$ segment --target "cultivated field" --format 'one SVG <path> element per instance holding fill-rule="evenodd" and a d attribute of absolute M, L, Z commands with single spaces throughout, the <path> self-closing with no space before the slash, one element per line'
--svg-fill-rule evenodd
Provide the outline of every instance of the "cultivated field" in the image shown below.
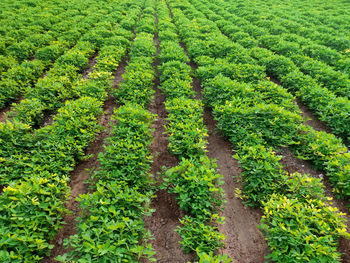
<path fill-rule="evenodd" d="M 350 24 L 350 2 L 345 0 L 285 0 L 32 0 L 1 0 L 0 8 L 0 262 L 9 263 L 57 262 L 84 263 L 155 262 L 168 263 L 258 263 L 269 262 L 292 263 L 323 263 L 350 262 Z"/>

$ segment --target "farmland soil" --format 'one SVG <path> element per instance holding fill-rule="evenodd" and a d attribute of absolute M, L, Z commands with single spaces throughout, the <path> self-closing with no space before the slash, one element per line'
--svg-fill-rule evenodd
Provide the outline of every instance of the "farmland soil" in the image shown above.
<path fill-rule="evenodd" d="M 330 133 L 332 133 L 332 130 L 323 122 L 319 120 L 317 116 L 313 113 L 311 109 L 310 109 L 304 104 L 302 102 L 299 98 L 296 98 L 295 102 L 299 108 L 302 114 L 302 118 L 303 117 L 307 119 L 304 123 L 304 124 L 309 126 L 316 130 L 317 131 L 322 131 Z M 270 80 L 274 83 L 282 87 L 281 82 L 276 79 L 272 77 L 269 77 Z"/>
<path fill-rule="evenodd" d="M 108 98 L 104 103 L 103 109 L 105 113 L 100 120 L 100 125 L 105 128 L 98 135 L 85 152 L 85 156 L 92 155 L 92 157 L 85 161 L 80 162 L 73 171 L 70 176 L 71 180 L 69 184 L 71 191 L 71 195 L 65 207 L 73 213 L 64 216 L 64 221 L 65 223 L 51 243 L 54 247 L 51 252 L 50 256 L 43 259 L 42 263 L 47 263 L 58 262 L 53 259 L 57 256 L 62 255 L 70 250 L 63 247 L 63 240 L 76 233 L 76 219 L 79 215 L 80 211 L 79 204 L 75 199 L 81 194 L 89 193 L 88 185 L 84 182 L 91 177 L 91 170 L 99 167 L 99 163 L 97 158 L 99 153 L 103 151 L 104 140 L 110 135 L 111 128 L 108 124 L 110 123 L 114 110 L 117 106 L 113 98 L 110 94 Z M 119 83 L 123 80 L 122 75 L 125 71 L 126 62 L 126 58 L 124 58 L 119 65 L 114 75 L 114 88 L 118 87 Z"/>
<path fill-rule="evenodd" d="M 223 175 L 223 179 L 224 183 L 222 187 L 226 195 L 226 206 L 224 210 L 220 215 L 225 217 L 225 224 L 219 225 L 219 231 L 226 236 L 225 245 L 219 252 L 221 254 L 227 254 L 233 261 L 233 263 L 260 263 L 264 262 L 264 258 L 268 253 L 268 247 L 261 232 L 256 226 L 258 225 L 262 215 L 261 210 L 249 208 L 244 206 L 241 201 L 234 193 L 236 188 L 243 188 L 239 180 L 241 170 L 238 163 L 233 157 L 233 150 L 231 145 L 216 129 L 216 123 L 209 108 L 205 106 L 204 111 L 204 122 L 208 130 L 208 157 L 215 158 L 219 168 L 219 173 Z M 199 79 L 193 77 L 193 87 L 197 94 L 197 99 L 202 99 L 201 88 L 201 83 Z M 197 66 L 192 63 L 190 63 L 192 67 Z"/>
<path fill-rule="evenodd" d="M 241 170 L 238 163 L 233 157 L 233 150 L 231 145 L 220 132 L 216 130 L 216 124 L 211 111 L 208 107 L 204 107 L 204 122 L 208 131 L 208 157 L 215 158 L 219 168 L 219 172 L 223 177 L 224 183 L 222 187 L 226 195 L 226 206 L 220 215 L 225 217 L 225 223 L 218 226 L 220 232 L 226 236 L 225 243 L 225 247 L 219 250 L 219 254 L 227 254 L 233 261 L 233 263 L 260 263 L 264 262 L 264 258 L 268 253 L 268 246 L 261 232 L 257 227 L 261 218 L 262 214 L 261 210 L 249 208 L 244 206 L 241 201 L 234 193 L 236 188 L 241 189 L 240 176 Z M 196 98 L 202 100 L 202 92 L 201 81 L 194 76 L 192 85 L 196 93 Z M 199 67 L 191 60 L 189 64 L 194 70 Z M 184 50 L 186 54 L 188 53 L 185 44 L 181 42 L 180 45 Z"/>
<path fill-rule="evenodd" d="M 11 103 L 10 105 L 7 106 L 1 110 L 0 111 L 0 122 L 5 122 L 6 120 L 6 115 L 12 108 L 13 107 Z M 15 101 L 16 104 L 20 103 L 23 98 L 22 94 L 17 100 L 18 101 Z"/>
<path fill-rule="evenodd" d="M 175 199 L 175 195 L 170 194 L 165 190 L 158 190 L 156 193 L 157 197 L 151 202 L 151 208 L 156 210 L 151 216 L 145 218 L 145 223 L 146 229 L 150 230 L 154 238 L 151 242 L 152 246 L 156 252 L 155 257 L 159 263 L 182 263 L 194 260 L 194 254 L 186 254 L 181 248 L 179 242 L 182 238 L 174 231 L 179 225 L 179 218 L 184 217 L 184 212 L 180 210 Z M 155 98 L 149 109 L 153 114 L 157 114 L 157 119 L 153 124 L 153 136 L 154 140 L 151 145 L 150 149 L 154 160 L 151 168 L 151 172 L 158 186 L 163 181 L 160 174 L 163 166 L 170 167 L 176 166 L 178 162 L 177 158 L 168 151 L 168 137 L 165 133 L 165 125 L 167 114 L 164 103 L 165 101 L 165 96 L 158 87 L 160 85 L 159 80 L 159 74 L 157 67 L 160 61 L 156 58 L 153 65 L 156 70 L 156 77 L 154 81 Z M 157 56 L 159 53 L 159 47 L 158 34 L 156 33 L 154 38 L 154 42 L 157 48 Z M 142 262 L 149 262 L 147 259 Z M 156 23 L 158 22 L 156 16 Z"/>
<path fill-rule="evenodd" d="M 323 122 L 319 120 L 318 119 L 316 115 L 314 115 L 312 111 L 305 105 L 299 100 L 301 99 L 296 99 L 296 102 L 299 108 L 302 112 L 302 117 L 306 118 L 307 120 L 303 123 L 306 125 L 311 126 L 314 130 L 319 131 L 323 131 L 328 133 L 332 133 L 332 130 Z"/>
<path fill-rule="evenodd" d="M 311 163 L 311 162 L 297 158 L 288 148 L 279 148 L 278 154 L 283 156 L 281 162 L 284 167 L 283 169 L 289 173 L 293 173 L 298 172 L 302 174 L 308 174 L 315 178 L 321 178 L 325 188 L 324 188 L 326 196 L 333 198 L 332 202 L 332 206 L 338 208 L 341 212 L 345 213 L 344 217 L 347 221 L 347 232 L 350 232 L 350 221 L 349 210 L 347 207 L 350 202 L 336 198 L 332 191 L 332 187 L 329 181 L 322 171 L 316 171 Z M 350 240 L 340 238 L 339 243 L 339 252 L 343 253 L 342 262 L 346 263 L 350 263 Z"/>
<path fill-rule="evenodd" d="M 93 72 L 95 64 L 96 64 L 98 55 L 98 52 L 95 52 L 91 58 L 89 60 L 88 66 L 82 73 L 83 80 L 84 79 L 88 79 L 86 78 L 90 75 L 89 74 Z"/>

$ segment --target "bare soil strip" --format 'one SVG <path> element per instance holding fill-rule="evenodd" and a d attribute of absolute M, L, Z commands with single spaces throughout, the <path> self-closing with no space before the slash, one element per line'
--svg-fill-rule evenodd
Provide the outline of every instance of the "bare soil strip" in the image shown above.
<path fill-rule="evenodd" d="M 52 250 L 50 256 L 43 259 L 43 263 L 58 262 L 53 259 L 59 255 L 66 253 L 70 249 L 65 249 L 63 245 L 63 240 L 76 233 L 76 228 L 75 230 L 76 223 L 75 219 L 79 216 L 80 209 L 79 208 L 79 204 L 75 199 L 81 194 L 89 193 L 88 185 L 84 182 L 91 177 L 91 173 L 89 170 L 98 168 L 100 164 L 97 159 L 98 153 L 104 150 L 103 146 L 105 138 L 109 137 L 111 128 L 108 124 L 110 123 L 112 114 L 117 106 L 111 94 L 104 103 L 104 114 L 100 120 L 100 125 L 105 128 L 96 138 L 85 152 L 86 155 L 93 155 L 90 159 L 80 162 L 73 171 L 70 176 L 71 180 L 69 184 L 71 191 L 71 195 L 65 207 L 73 213 L 64 216 L 65 223 L 51 243 L 56 246 Z M 115 89 L 123 79 L 121 75 L 125 72 L 126 58 L 124 58 L 118 67 L 115 73 L 114 84 Z"/>
<path fill-rule="evenodd" d="M 96 65 L 98 55 L 98 51 L 96 51 L 93 56 L 89 59 L 88 68 L 85 69 L 82 73 L 82 75 L 83 79 L 87 79 L 90 73 L 92 73 L 94 69 L 95 63 Z"/>
<path fill-rule="evenodd" d="M 151 242 L 152 246 L 156 252 L 155 257 L 159 263 L 182 263 L 194 260 L 194 254 L 186 254 L 181 248 L 179 242 L 182 238 L 174 231 L 179 225 L 179 218 L 184 217 L 184 212 L 180 210 L 175 199 L 175 195 L 170 194 L 165 190 L 160 190 L 156 192 L 157 197 L 152 201 L 151 208 L 156 210 L 151 216 L 145 218 L 145 226 L 152 234 L 154 238 Z M 157 67 L 160 61 L 156 58 L 153 65 L 156 71 L 156 77 L 154 81 L 155 98 L 149 109 L 153 114 L 157 114 L 157 119 L 153 124 L 153 141 L 150 148 L 154 161 L 151 168 L 151 172 L 155 178 L 157 185 L 163 181 L 160 174 L 163 166 L 170 167 L 176 166 L 178 162 L 177 158 L 168 151 L 168 137 L 165 133 L 165 125 L 167 114 L 164 103 L 165 101 L 165 96 L 158 87 L 160 85 L 159 80 L 159 73 Z M 158 35 L 156 32 L 154 39 L 157 49 L 157 56 L 159 53 L 159 46 Z M 156 23 L 158 22 L 156 16 Z M 145 260 L 144 262 L 149 262 Z"/>
<path fill-rule="evenodd" d="M 225 242 L 226 246 L 219 251 L 220 254 L 226 254 L 233 259 L 233 263 L 264 263 L 264 258 L 268 253 L 268 247 L 260 230 L 256 227 L 261 219 L 262 213 L 260 209 L 253 209 L 244 206 L 239 198 L 234 195 L 236 188 L 242 188 L 239 178 L 241 171 L 239 164 L 233 157 L 233 150 L 231 145 L 216 129 L 216 123 L 209 108 L 205 106 L 204 111 L 204 122 L 208 130 L 208 157 L 215 158 L 219 168 L 219 173 L 223 175 L 223 179 L 224 183 L 222 187 L 226 194 L 226 198 L 227 202 L 224 210 L 220 215 L 225 217 L 225 224 L 219 225 L 219 231 L 226 236 Z M 200 79 L 194 78 L 192 84 L 197 94 L 197 98 L 202 99 Z"/>
<path fill-rule="evenodd" d="M 0 122 L 5 122 L 6 120 L 6 114 L 11 110 L 13 106 L 12 107 L 12 103 L 10 104 L 1 110 L 0 111 Z M 20 103 L 23 98 L 23 97 L 21 94 L 18 99 L 14 102 L 12 102 L 17 104 Z"/>
<path fill-rule="evenodd" d="M 320 121 L 316 115 L 304 104 L 302 103 L 300 99 L 296 99 L 295 101 L 297 104 L 302 113 L 302 117 L 306 118 L 307 120 L 303 123 L 306 125 L 311 126 L 314 130 L 319 131 L 323 131 L 328 133 L 332 133 L 332 131 L 324 122 Z"/>
<path fill-rule="evenodd" d="M 236 188 L 242 189 L 242 185 L 239 181 L 241 170 L 238 163 L 233 157 L 233 149 L 231 143 L 225 139 L 223 135 L 216 129 L 216 124 L 211 111 L 208 107 L 204 107 L 204 122 L 208 131 L 208 157 L 215 158 L 219 168 L 219 173 L 223 175 L 223 179 L 224 183 L 222 187 L 225 192 L 227 201 L 225 209 L 220 215 L 225 217 L 225 224 L 219 225 L 219 231 L 226 236 L 225 242 L 226 246 L 219 251 L 220 254 L 227 254 L 233 261 L 233 263 L 264 263 L 264 257 L 268 254 L 268 246 L 261 232 L 256 226 L 259 224 L 262 214 L 261 209 L 254 209 L 244 206 L 239 198 L 234 195 Z M 196 99 L 203 100 L 201 82 L 198 78 L 194 77 L 192 85 L 196 93 Z M 194 70 L 199 67 L 191 60 L 189 64 Z M 184 50 L 188 54 L 186 47 L 183 42 L 179 44 Z"/>
<path fill-rule="evenodd" d="M 281 148 L 278 154 L 282 155 L 283 157 L 281 161 L 283 165 L 285 170 L 289 173 L 293 173 L 298 172 L 302 174 L 308 174 L 313 177 L 317 178 L 321 178 L 325 187 L 324 189 L 326 196 L 333 198 L 332 202 L 333 202 L 332 206 L 338 208 L 341 212 L 345 213 L 344 217 L 346 218 L 347 222 L 347 231 L 350 232 L 350 221 L 349 210 L 347 206 L 350 202 L 336 198 L 332 191 L 332 187 L 329 181 L 322 171 L 316 171 L 313 167 L 312 163 L 308 161 L 297 158 L 288 148 Z M 344 263 L 350 263 L 350 240 L 345 239 L 340 237 L 339 244 L 339 251 L 344 254 L 342 258 Z"/>

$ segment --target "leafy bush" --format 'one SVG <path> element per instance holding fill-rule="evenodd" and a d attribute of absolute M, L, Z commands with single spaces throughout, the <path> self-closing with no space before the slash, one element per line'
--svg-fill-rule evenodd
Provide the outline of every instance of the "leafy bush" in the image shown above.
<path fill-rule="evenodd" d="M 45 106 L 38 100 L 38 99 L 35 98 L 31 99 L 26 99 L 22 100 L 19 104 L 13 104 L 14 110 L 9 112 L 7 116 L 14 119 L 14 120 L 22 122 L 27 124 L 31 126 L 38 125 L 42 119 L 44 115 Z"/>
<path fill-rule="evenodd" d="M 159 56 L 161 63 L 165 63 L 171 61 L 179 61 L 184 63 L 188 63 L 189 62 L 189 58 L 188 57 L 185 53 L 183 49 L 179 44 L 178 42 L 170 41 L 162 41 L 160 45 L 160 54 Z"/>
<path fill-rule="evenodd" d="M 0 257 L 3 262 L 31 262 L 40 260 L 46 255 L 47 251 L 53 247 L 48 241 L 52 239 L 60 227 L 62 218 L 62 214 L 69 211 L 63 205 L 68 196 L 68 185 L 67 187 L 68 178 L 64 176 L 59 176 L 55 174 L 44 173 L 42 174 L 33 174 L 21 182 L 16 183 L 12 183 L 4 189 L 0 199 L 0 210 L 1 214 L 0 223 L 0 227 L 2 235 L 2 241 L 0 247 Z"/>
<path fill-rule="evenodd" d="M 265 214 L 262 219 L 260 227 L 267 239 L 269 247 L 271 251 L 268 258 L 274 261 L 283 262 L 340 262 L 340 253 L 336 250 L 339 236 L 347 236 L 346 232 L 345 219 L 341 217 L 341 213 L 338 213 L 336 208 L 326 205 L 323 201 L 310 199 L 305 202 L 301 202 L 297 199 L 290 199 L 284 196 L 273 195 L 271 199 L 264 204 L 264 210 Z"/>
<path fill-rule="evenodd" d="M 169 136 L 169 144 L 168 146 L 171 152 L 177 156 L 186 158 L 194 156 L 201 156 L 206 152 L 207 136 L 207 131 L 203 123 L 203 104 L 198 100 L 178 98 L 166 102 L 165 107 L 169 113 L 167 118 L 166 131 Z"/>
<path fill-rule="evenodd" d="M 261 205 L 262 202 L 269 200 L 270 196 L 275 193 L 279 193 L 285 189 L 283 187 L 287 177 L 286 173 L 282 169 L 283 165 L 279 162 L 281 157 L 276 155 L 271 148 L 268 148 L 262 145 L 257 145 L 255 146 L 242 146 L 242 150 L 235 155 L 243 169 L 242 175 L 243 189 L 246 205 L 252 206 Z"/>
<path fill-rule="evenodd" d="M 232 262 L 232 259 L 228 258 L 228 256 L 226 255 L 213 255 L 213 252 L 207 253 L 197 251 L 198 256 L 199 260 L 195 262 L 202 263 L 227 263 Z"/>
<path fill-rule="evenodd" d="M 240 131 L 243 130 L 249 134 L 253 132 L 261 134 L 262 138 L 272 145 L 279 145 L 281 146 L 293 144 L 297 142 L 298 135 L 301 130 L 301 125 L 302 117 L 297 113 L 293 113 L 273 104 L 267 104 L 245 105 L 247 104 L 237 105 L 236 101 L 231 101 L 222 106 L 215 107 L 214 112 L 214 116 L 218 123 L 218 128 L 224 132 L 234 144 L 244 140 L 244 134 Z"/>
<path fill-rule="evenodd" d="M 54 43 L 49 46 L 43 47 L 37 50 L 35 54 L 36 59 L 38 59 L 44 61 L 48 63 L 53 62 L 64 52 L 66 48 L 63 42 L 57 42 L 55 43 Z"/>
<path fill-rule="evenodd" d="M 201 220 L 186 215 L 183 219 L 179 219 L 182 226 L 175 231 L 180 235 L 182 239 L 179 243 L 182 245 L 182 249 L 187 253 L 193 251 L 204 252 L 208 253 L 216 250 L 224 246 L 223 240 L 225 239 L 225 236 L 217 231 L 217 227 L 210 224 L 205 223 Z M 220 223 L 221 218 L 218 215 L 214 214 L 211 217 L 211 223 L 216 224 Z"/>
<path fill-rule="evenodd" d="M 180 208 L 197 219 L 201 219 L 203 222 L 209 219 L 215 211 L 222 209 L 225 200 L 223 189 L 219 186 L 223 184 L 222 179 L 223 176 L 217 173 L 217 166 L 213 160 L 211 160 L 205 156 L 198 159 L 193 158 L 189 159 L 182 159 L 179 165 L 168 169 L 164 174 L 164 186 L 167 187 L 170 193 L 177 193 L 176 198 Z"/>
<path fill-rule="evenodd" d="M 74 249 L 62 256 L 55 258 L 61 262 L 69 262 L 75 260 L 93 262 L 118 262 L 139 260 L 142 258 L 150 258 L 154 253 L 150 245 L 147 245 L 147 240 L 149 236 L 144 227 L 143 217 L 150 215 L 149 202 L 150 204 L 150 197 L 139 192 L 137 188 L 130 188 L 127 184 L 120 182 L 113 182 L 109 184 L 101 182 L 97 184 L 95 193 L 81 195 L 77 200 L 80 204 L 83 216 L 78 218 L 78 233 L 65 240 L 64 245 Z"/>

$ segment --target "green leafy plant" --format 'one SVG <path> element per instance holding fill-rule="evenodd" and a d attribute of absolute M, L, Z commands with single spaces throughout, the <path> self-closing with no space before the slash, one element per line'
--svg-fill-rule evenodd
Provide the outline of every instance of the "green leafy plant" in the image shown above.
<path fill-rule="evenodd" d="M 217 231 L 217 227 L 210 224 L 211 223 L 216 224 L 220 223 L 221 218 L 218 215 L 214 214 L 211 216 L 211 220 L 209 224 L 202 221 L 202 220 L 187 216 L 180 220 L 181 226 L 175 231 L 181 236 L 182 240 L 180 243 L 185 252 L 188 253 L 191 251 L 205 252 L 208 253 L 224 246 L 223 240 L 225 239 L 225 236 Z"/>
<path fill-rule="evenodd" d="M 271 251 L 268 258 L 274 261 L 283 262 L 339 262 L 340 258 L 340 254 L 336 249 L 337 241 L 339 236 L 347 236 L 344 220 L 335 208 L 325 205 L 325 203 L 319 200 L 311 199 L 301 202 L 295 199 L 274 195 L 269 201 L 264 204 L 264 210 L 265 214 L 262 219 L 260 227 L 263 232 L 266 236 Z"/>
<path fill-rule="evenodd" d="M 203 221 L 210 219 L 212 213 L 223 208 L 224 202 L 225 202 L 223 189 L 219 186 L 223 184 L 222 177 L 216 170 L 217 167 L 214 161 L 205 156 L 204 156 L 199 159 L 183 159 L 178 166 L 168 169 L 164 174 L 164 187 L 167 187 L 170 193 L 177 193 L 176 198 L 180 208 L 194 217 Z"/>

